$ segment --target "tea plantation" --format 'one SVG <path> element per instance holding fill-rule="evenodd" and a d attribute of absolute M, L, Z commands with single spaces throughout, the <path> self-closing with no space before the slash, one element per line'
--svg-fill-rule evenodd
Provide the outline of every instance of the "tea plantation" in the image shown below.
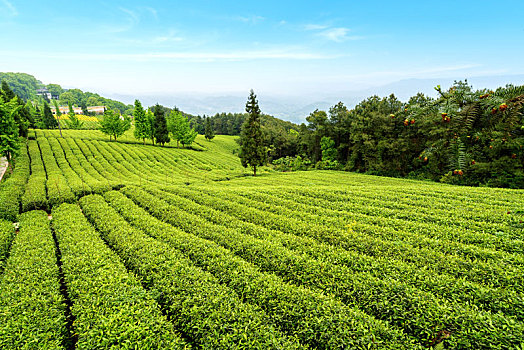
<path fill-rule="evenodd" d="M 125 136 L 113 143 L 96 131 L 63 130 L 63 138 L 54 130 L 33 131 L 17 160 L 15 169 L 0 185 L 0 349 L 94 349 L 98 348 L 149 349 L 419 349 L 524 349 L 524 192 L 520 190 L 463 187 L 334 171 L 279 173 L 265 167 L 255 178 L 240 165 L 234 137 L 218 136 L 210 142 L 199 136 L 191 149 L 142 145 Z"/>

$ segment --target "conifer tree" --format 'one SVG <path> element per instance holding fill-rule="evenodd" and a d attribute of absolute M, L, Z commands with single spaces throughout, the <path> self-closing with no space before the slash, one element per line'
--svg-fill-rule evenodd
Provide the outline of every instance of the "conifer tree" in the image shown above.
<path fill-rule="evenodd" d="M 50 129 L 54 129 L 59 126 L 58 125 L 57 121 L 53 115 L 49 106 L 47 102 L 44 102 L 43 113 L 43 121 L 45 128 Z"/>
<path fill-rule="evenodd" d="M 155 123 L 154 124 L 154 135 L 157 145 L 159 142 L 162 146 L 170 141 L 169 135 L 168 134 L 167 123 L 164 112 L 161 106 L 157 104 L 154 108 Z"/>
<path fill-rule="evenodd" d="M 12 91 L 8 84 L 6 80 L 3 80 L 1 85 L 1 89 L 3 98 L 6 103 L 10 101 L 14 98 L 16 97 L 15 93 Z"/>
<path fill-rule="evenodd" d="M 134 130 L 134 138 L 143 140 L 144 145 L 145 143 L 145 139 L 149 137 L 150 133 L 150 126 L 146 117 L 146 114 L 139 100 L 137 98 L 135 101 L 135 107 L 133 113 L 135 129 Z"/>
<path fill-rule="evenodd" d="M 205 137 L 208 141 L 212 140 L 215 136 L 213 127 L 211 123 L 211 119 L 208 117 L 209 118 L 205 118 Z"/>
<path fill-rule="evenodd" d="M 19 136 L 24 138 L 28 136 L 28 128 L 30 124 L 31 117 L 29 112 L 25 106 L 24 101 L 18 96 L 16 96 L 16 102 L 20 107 L 15 115 L 15 120 L 18 125 L 19 131 Z"/>
<path fill-rule="evenodd" d="M 264 165 L 267 161 L 267 156 L 264 144 L 264 139 L 260 121 L 261 112 L 256 97 L 252 89 L 246 105 L 246 112 L 248 113 L 248 117 L 242 126 L 242 130 L 239 142 L 241 146 L 239 157 L 244 168 L 249 166 L 253 168 L 253 176 L 256 176 L 256 167 Z"/>

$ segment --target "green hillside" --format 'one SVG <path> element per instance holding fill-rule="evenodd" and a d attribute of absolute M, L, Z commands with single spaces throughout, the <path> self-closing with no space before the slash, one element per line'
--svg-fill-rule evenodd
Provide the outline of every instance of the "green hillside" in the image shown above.
<path fill-rule="evenodd" d="M 199 135 L 190 149 L 177 148 L 175 141 L 162 148 L 135 141 L 130 130 L 115 143 L 98 131 L 64 130 L 62 139 L 57 130 L 32 130 L 11 174 L 0 183 L 0 309 L 0 349 L 138 348 L 143 349 L 234 348 L 273 349 L 406 349 L 429 348 L 472 349 L 519 349 L 524 341 L 524 191 L 516 190 L 459 186 L 334 171 L 277 172 L 265 167 L 257 178 L 241 166 L 234 136 L 217 135 L 211 142 Z M 12 222 L 20 223 L 16 234 Z"/>

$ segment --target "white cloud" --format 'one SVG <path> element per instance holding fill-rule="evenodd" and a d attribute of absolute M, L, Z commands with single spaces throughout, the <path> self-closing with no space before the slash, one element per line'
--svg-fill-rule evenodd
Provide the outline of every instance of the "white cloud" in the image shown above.
<path fill-rule="evenodd" d="M 170 30 L 168 34 L 166 35 L 158 36 L 154 38 L 153 37 L 153 42 L 158 43 L 164 43 L 175 42 L 179 42 L 184 40 L 185 39 L 180 36 L 178 36 L 174 30 Z"/>
<path fill-rule="evenodd" d="M 318 32 L 318 36 L 322 37 L 331 41 L 340 42 L 342 42 L 350 39 L 351 38 L 347 35 L 350 30 L 347 28 L 341 27 L 337 27 L 339 28 L 331 28 L 324 30 L 319 33 Z"/>
<path fill-rule="evenodd" d="M 309 31 L 314 31 L 316 36 L 321 37 L 328 40 L 336 42 L 342 42 L 350 40 L 358 40 L 363 39 L 363 37 L 354 35 L 350 36 L 347 34 L 351 31 L 349 28 L 341 27 L 331 27 L 327 25 L 315 24 L 308 24 L 303 27 L 304 30 Z"/>
<path fill-rule="evenodd" d="M 324 25 L 312 24 L 308 24 L 304 26 L 304 29 L 309 31 L 310 30 L 320 30 L 328 28 L 328 26 Z"/>
<path fill-rule="evenodd" d="M 7 11 L 7 15 L 11 17 L 17 16 L 18 14 L 18 12 L 14 5 L 9 1 L 7 0 L 1 0 L 1 4 L 3 4 L 4 5 L 0 7 L 4 7 Z"/>

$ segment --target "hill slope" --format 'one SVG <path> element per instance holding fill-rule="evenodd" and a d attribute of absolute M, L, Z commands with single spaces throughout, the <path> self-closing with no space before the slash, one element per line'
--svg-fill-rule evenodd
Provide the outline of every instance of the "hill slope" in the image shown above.
<path fill-rule="evenodd" d="M 37 131 L 28 142 L 27 153 L 19 156 L 14 173 L 0 185 L 0 197 L 16 204 L 0 207 L 0 214 L 11 221 L 20 219 L 21 229 L 16 236 L 10 222 L 0 220 L 0 292 L 10 297 L 0 299 L 0 347 L 10 350 L 45 341 L 57 348 L 71 345 L 139 343 L 151 348 L 158 346 L 227 349 L 238 343 L 250 348 L 344 348 L 417 349 L 441 344 L 448 348 L 462 349 L 515 348 L 524 342 L 524 196 L 522 190 L 458 187 L 434 183 L 328 171 L 276 173 L 268 169 L 259 177 L 246 176 L 235 153 L 236 144 L 232 136 L 217 136 L 211 143 L 199 137 L 194 150 L 144 145 L 124 136 L 120 142 L 109 142 L 99 131 L 64 131 L 64 139 L 55 131 Z M 43 262 L 26 269 L 26 258 L 45 257 Z M 27 322 L 26 310 L 35 310 L 32 322 Z M 52 221 L 38 208 L 52 213 Z M 53 295 L 46 301 L 35 296 Z"/>

